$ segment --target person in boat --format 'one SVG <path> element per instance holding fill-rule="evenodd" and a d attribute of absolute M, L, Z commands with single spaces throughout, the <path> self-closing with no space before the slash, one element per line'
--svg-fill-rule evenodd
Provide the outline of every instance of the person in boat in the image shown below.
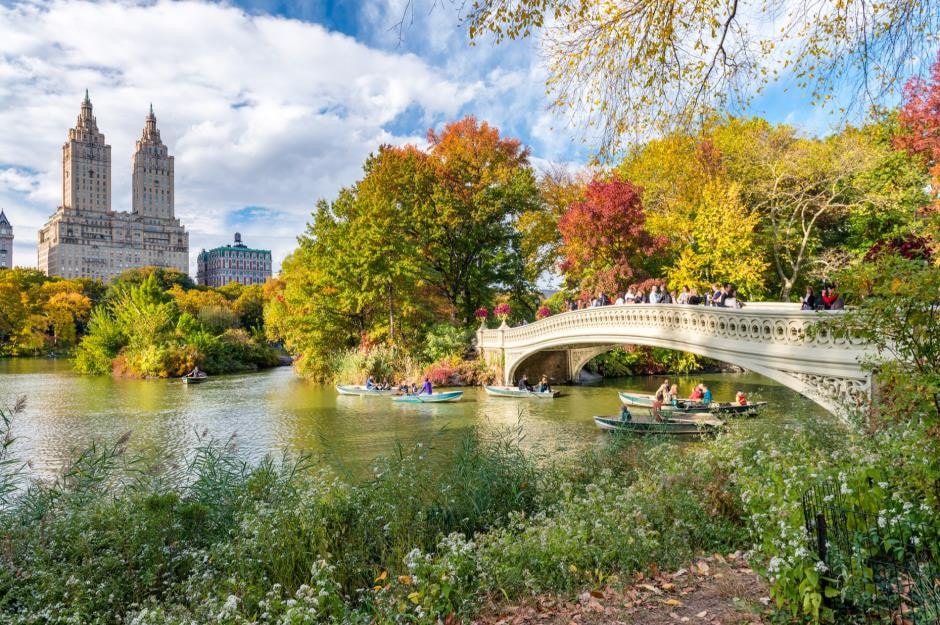
<path fill-rule="evenodd" d="M 541 377 L 540 382 L 538 388 L 538 392 L 542 393 L 543 392 L 551 392 L 552 390 L 550 385 L 548 376 L 544 373 Z"/>
<path fill-rule="evenodd" d="M 620 417 L 621 421 L 628 422 L 632 421 L 632 415 L 629 410 L 628 406 L 625 404 L 621 404 Z"/>
<path fill-rule="evenodd" d="M 745 395 L 743 391 L 737 391 L 735 400 L 737 404 L 742 406 L 747 405 L 747 400 Z"/>
<path fill-rule="evenodd" d="M 662 402 L 666 402 L 669 400 L 667 398 L 671 387 L 668 379 L 666 379 L 655 392 L 655 398 Z"/>
<path fill-rule="evenodd" d="M 704 388 L 702 384 L 698 384 L 693 390 L 689 397 L 689 399 L 696 403 L 702 402 L 704 392 Z"/>
<path fill-rule="evenodd" d="M 423 394 L 432 395 L 433 393 L 433 386 L 428 376 L 425 376 L 421 390 L 415 394 L 421 395 Z"/>
<path fill-rule="evenodd" d="M 372 376 L 371 375 L 367 377 L 366 385 L 365 385 L 367 390 L 376 390 L 376 385 L 374 380 Z"/>
<path fill-rule="evenodd" d="M 201 377 L 205 374 L 197 367 L 199 366 L 194 366 L 194 368 L 188 373 L 186 377 L 197 378 Z"/>
<path fill-rule="evenodd" d="M 411 384 L 410 394 L 413 395 L 417 395 L 418 393 L 418 389 L 417 385 L 413 382 Z"/>
<path fill-rule="evenodd" d="M 527 374 L 523 374 L 522 378 L 519 381 L 518 386 L 518 390 L 529 391 L 534 391 L 533 386 L 529 383 L 528 379 Z"/>
<path fill-rule="evenodd" d="M 669 404 L 675 406 L 676 406 L 678 402 L 678 388 L 677 384 L 674 384 L 670 387 L 669 394 L 670 399 Z"/>
<path fill-rule="evenodd" d="M 403 380 L 398 386 L 398 390 L 400 394 L 405 395 L 409 393 L 410 386 L 409 386 L 408 382 Z"/>
<path fill-rule="evenodd" d="M 703 384 L 702 387 L 702 396 L 701 400 L 703 404 L 708 405 L 712 404 L 712 394 L 708 386 Z"/>

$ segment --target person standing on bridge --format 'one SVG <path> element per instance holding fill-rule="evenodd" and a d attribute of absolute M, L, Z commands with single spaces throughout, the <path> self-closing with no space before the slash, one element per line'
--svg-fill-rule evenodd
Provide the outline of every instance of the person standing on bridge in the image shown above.
<path fill-rule="evenodd" d="M 807 285 L 805 295 L 801 299 L 802 306 L 801 307 L 802 310 L 815 310 L 816 304 L 816 297 L 813 288 Z"/>
<path fill-rule="evenodd" d="M 649 304 L 656 304 L 660 303 L 661 296 L 658 290 L 657 285 L 652 285 L 649 296 Z"/>

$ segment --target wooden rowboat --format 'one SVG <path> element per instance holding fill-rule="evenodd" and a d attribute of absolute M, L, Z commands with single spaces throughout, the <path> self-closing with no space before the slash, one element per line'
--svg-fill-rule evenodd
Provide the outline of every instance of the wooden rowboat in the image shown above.
<path fill-rule="evenodd" d="M 716 403 L 706 404 L 680 399 L 674 405 L 663 404 L 660 409 L 662 413 L 676 413 L 707 412 L 717 414 L 755 414 L 768 404 L 765 402 L 749 402 L 745 404 L 723 403 Z M 629 406 L 651 408 L 655 399 L 655 395 L 645 395 L 627 392 L 619 392 L 618 395 L 622 403 Z"/>
<path fill-rule="evenodd" d="M 716 432 L 724 426 L 723 422 L 706 413 L 702 416 L 696 413 L 696 418 L 667 418 L 662 421 L 657 421 L 652 418 L 640 418 L 634 417 L 628 421 L 615 416 L 595 416 L 594 421 L 601 430 L 608 431 L 614 431 L 644 436 L 653 435 L 663 435 L 694 438 L 707 434 Z"/>
<path fill-rule="evenodd" d="M 392 402 L 405 403 L 432 403 L 455 402 L 460 400 L 464 394 L 463 391 L 451 391 L 429 394 L 409 395 L 397 395 L 392 397 Z"/>
<path fill-rule="evenodd" d="M 391 396 L 397 393 L 397 389 L 388 389 L 384 390 L 370 389 L 363 385 L 336 385 L 337 392 L 341 395 L 368 397 L 386 397 Z"/>
<path fill-rule="evenodd" d="M 535 391 L 522 390 L 518 388 L 509 386 L 484 386 L 484 390 L 488 395 L 498 397 L 531 398 L 552 399 L 562 394 L 558 391 L 547 391 L 543 392 Z"/>

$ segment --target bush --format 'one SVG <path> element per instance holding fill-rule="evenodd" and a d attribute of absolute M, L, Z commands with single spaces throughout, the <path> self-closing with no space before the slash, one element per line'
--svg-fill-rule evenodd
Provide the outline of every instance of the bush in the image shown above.
<path fill-rule="evenodd" d="M 470 332 L 466 329 L 455 327 L 451 324 L 443 323 L 434 326 L 427 332 L 424 342 L 423 354 L 426 361 L 432 363 L 453 357 L 463 357 L 470 344 Z"/>

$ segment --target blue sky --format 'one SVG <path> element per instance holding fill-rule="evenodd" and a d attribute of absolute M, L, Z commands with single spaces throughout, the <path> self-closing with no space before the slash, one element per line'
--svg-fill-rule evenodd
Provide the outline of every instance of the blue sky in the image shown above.
<path fill-rule="evenodd" d="M 325 2 L 253 0 L 231 4 L 159 0 L 143 3 L 56 0 L 0 3 L 0 189 L 0 204 L 14 225 L 16 265 L 36 265 L 36 232 L 61 202 L 61 146 L 75 122 L 84 88 L 89 88 L 99 126 L 112 148 L 113 209 L 130 210 L 131 155 L 152 101 L 162 135 L 176 159 L 176 214 L 191 232 L 191 264 L 201 248 L 228 243 L 237 229 L 249 246 L 273 249 L 276 269 L 294 246 L 318 198 L 329 197 L 358 178 L 364 158 L 382 143 L 422 142 L 427 129 L 472 113 L 529 144 L 537 167 L 553 161 L 582 165 L 590 154 L 578 131 L 548 109 L 538 40 L 470 46 L 458 22 L 457 2 L 418 2 L 400 34 L 397 28 L 406 4 L 403 0 Z M 752 104 L 751 112 L 819 134 L 837 120 L 811 108 L 806 99 L 777 85 Z"/>

